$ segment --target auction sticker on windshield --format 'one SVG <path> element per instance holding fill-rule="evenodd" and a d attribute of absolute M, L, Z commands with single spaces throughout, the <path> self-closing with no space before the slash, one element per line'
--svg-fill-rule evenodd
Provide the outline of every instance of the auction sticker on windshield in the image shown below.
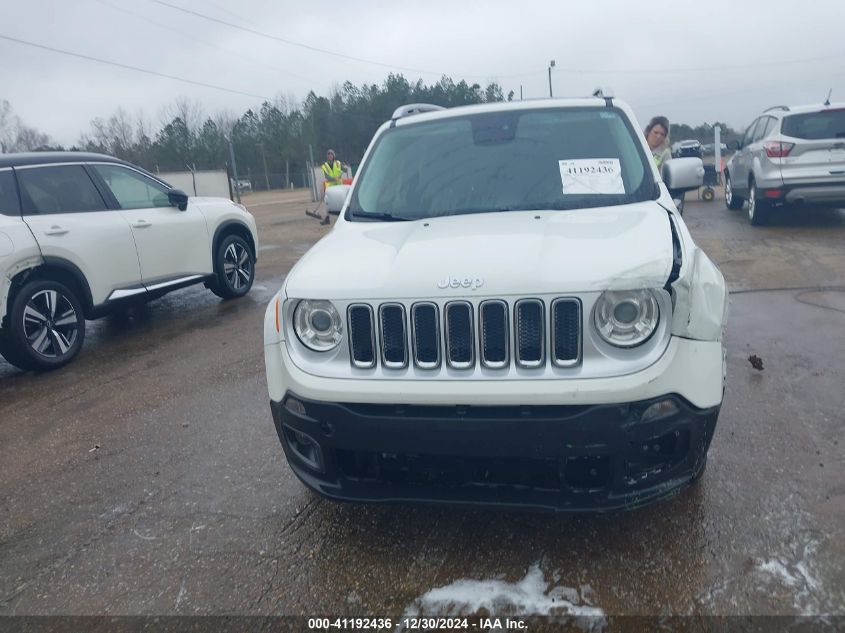
<path fill-rule="evenodd" d="M 625 191 L 621 173 L 620 162 L 618 158 L 609 158 L 605 159 L 583 159 L 561 160 L 559 162 L 563 194 L 567 195 L 580 194 L 624 194 Z"/>

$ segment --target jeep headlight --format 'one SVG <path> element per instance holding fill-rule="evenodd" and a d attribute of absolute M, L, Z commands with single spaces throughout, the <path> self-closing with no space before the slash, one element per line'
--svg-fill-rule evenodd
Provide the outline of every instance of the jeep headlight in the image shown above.
<path fill-rule="evenodd" d="M 659 308 L 657 298 L 654 291 L 645 289 L 630 291 L 606 291 L 601 295 L 596 304 L 593 313 L 594 326 L 603 340 L 616 347 L 628 348 L 637 346 L 648 340 L 656 329 L 659 321 Z"/>
<path fill-rule="evenodd" d="M 323 300 L 301 300 L 294 310 L 294 329 L 300 341 L 309 349 L 320 352 L 329 351 L 337 347 L 341 340 L 343 332 L 343 326 L 340 314 L 331 302 Z"/>

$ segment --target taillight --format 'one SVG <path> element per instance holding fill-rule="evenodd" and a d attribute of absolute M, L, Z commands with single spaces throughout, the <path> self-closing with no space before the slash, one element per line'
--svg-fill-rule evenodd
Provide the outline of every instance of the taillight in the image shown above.
<path fill-rule="evenodd" d="M 767 155 L 770 158 L 780 158 L 788 156 L 794 145 L 794 143 L 790 143 L 777 141 L 766 141 L 763 145 Z"/>

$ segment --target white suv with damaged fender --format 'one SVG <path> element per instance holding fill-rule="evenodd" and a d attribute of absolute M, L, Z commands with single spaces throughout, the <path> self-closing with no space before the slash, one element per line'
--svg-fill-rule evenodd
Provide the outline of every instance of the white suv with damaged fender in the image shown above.
<path fill-rule="evenodd" d="M 336 227 L 296 264 L 267 308 L 264 325 L 266 371 L 273 419 L 290 467 L 306 485 L 328 498 L 367 502 L 426 502 L 518 506 L 557 510 L 602 510 L 634 507 L 673 494 L 702 474 L 722 401 L 725 368 L 722 338 L 728 297 L 722 274 L 692 239 L 668 192 L 701 185 L 701 162 L 696 157 L 669 161 L 661 178 L 630 108 L 620 101 L 600 96 L 582 99 L 500 103 L 446 109 L 418 104 L 401 108 L 376 133 L 351 188 L 336 187 L 330 205 L 342 206 Z"/>
<path fill-rule="evenodd" d="M 236 298 L 248 293 L 254 280 L 257 243 L 256 222 L 244 207 L 220 198 L 191 198 L 143 169 L 106 155 L 75 152 L 40 152 L 0 155 L 0 354 L 10 363 L 23 369 L 49 370 L 69 363 L 82 348 L 87 320 L 99 318 L 123 306 L 151 300 L 188 285 L 203 283 L 220 298 Z"/>

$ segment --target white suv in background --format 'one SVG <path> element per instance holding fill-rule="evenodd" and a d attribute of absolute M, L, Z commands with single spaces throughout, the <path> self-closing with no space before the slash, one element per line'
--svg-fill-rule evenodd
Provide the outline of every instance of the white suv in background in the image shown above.
<path fill-rule="evenodd" d="M 736 152 L 725 166 L 725 199 L 728 209 L 739 210 L 747 200 L 748 219 L 754 225 L 765 224 L 771 207 L 791 204 L 795 209 L 804 204 L 845 205 L 845 103 L 831 104 L 795 107 L 779 106 L 768 109 L 749 126 Z"/>
<path fill-rule="evenodd" d="M 23 369 L 51 369 L 66 364 L 80 351 L 85 333 L 85 320 L 100 317 L 122 304 L 155 298 L 172 290 L 203 281 L 219 297 L 232 298 L 247 294 L 254 280 L 257 245 L 256 223 L 250 212 L 226 199 L 190 197 L 140 168 L 105 155 L 71 152 L 0 155 L 0 351 L 7 361 Z"/>

